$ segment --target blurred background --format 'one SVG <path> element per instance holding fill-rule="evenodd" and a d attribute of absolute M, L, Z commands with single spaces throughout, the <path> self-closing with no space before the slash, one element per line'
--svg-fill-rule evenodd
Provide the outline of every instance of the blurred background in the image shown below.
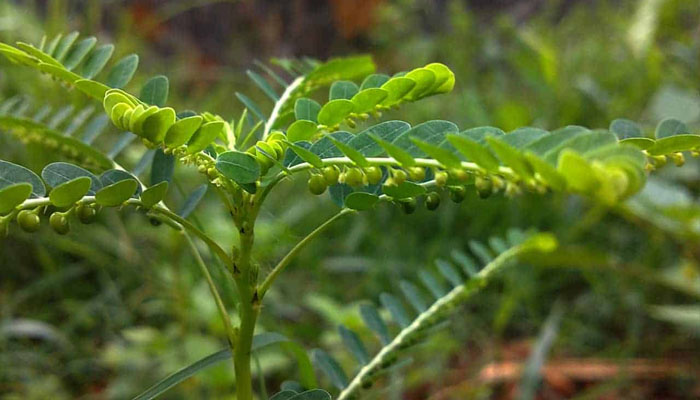
<path fill-rule="evenodd" d="M 416 280 L 419 271 L 456 252 L 470 252 L 469 242 L 501 236 L 511 227 L 554 232 L 563 246 L 551 258 L 531 260 L 514 268 L 456 312 L 449 327 L 411 353 L 413 362 L 385 380 L 367 399 L 700 399 L 700 163 L 690 158 L 683 170 L 668 166 L 655 173 L 644 191 L 614 211 L 593 207 L 578 197 L 528 194 L 512 200 L 499 195 L 484 202 L 471 193 L 460 206 L 445 200 L 437 213 L 421 208 L 410 217 L 387 205 L 340 221 L 302 253 L 267 300 L 259 327 L 294 338 L 307 349 L 322 347 L 338 357 L 350 372 L 350 357 L 342 351 L 336 328 L 339 323 L 359 330 L 369 342 L 378 344 L 362 326 L 357 307 L 363 301 L 377 302 L 381 292 L 397 293 L 400 279 Z M 463 128 L 491 124 L 507 131 L 526 125 L 552 130 L 570 124 L 606 129 L 612 119 L 622 117 L 638 121 L 649 131 L 664 117 L 680 118 L 696 132 L 700 130 L 700 3 L 696 0 L 437 0 L 141 1 L 1 0 L 0 5 L 0 40 L 38 42 L 42 35 L 77 30 L 115 44 L 117 57 L 132 53 L 141 55 L 135 88 L 155 73 L 170 77 L 170 105 L 176 108 L 214 111 L 227 119 L 238 118 L 243 107 L 233 93 L 241 92 L 265 105 L 263 97 L 244 72 L 275 59 L 371 54 L 380 71 L 391 74 L 433 62 L 443 62 L 454 71 L 458 81 L 452 93 L 405 106 L 387 117 L 415 122 L 447 118 Z M 0 244 L 0 399 L 129 399 L 173 371 L 225 346 L 225 335 L 204 281 L 179 236 L 166 227 L 152 227 L 141 213 L 104 211 L 95 225 L 75 228 L 69 236 L 56 236 L 47 227 L 33 236 L 14 229 Z M 303 179 L 281 185 L 267 204 L 257 228 L 258 260 L 266 271 L 299 239 L 338 209 L 327 196 L 309 196 Z M 84 101 L 50 81 L 0 60 L 0 94 L 3 100 L 21 92 L 52 105 Z M 232 368 L 224 362 L 175 387 L 163 399 L 231 398 Z M 25 146 L 0 131 L 0 158 L 39 169 L 56 157 L 38 146 Z M 269 350 L 258 356 L 270 394 L 295 375 L 294 363 L 287 353 Z M 231 243 L 230 228 L 216 197 L 209 193 L 193 215 L 224 243 Z M 195 170 L 179 167 L 175 177 L 185 189 L 202 184 Z M 230 305 L 235 297 L 230 282 L 220 273 L 216 280 Z M 544 367 L 527 380 L 519 372 L 527 365 Z M 182 203 L 175 191 L 171 203 Z"/>

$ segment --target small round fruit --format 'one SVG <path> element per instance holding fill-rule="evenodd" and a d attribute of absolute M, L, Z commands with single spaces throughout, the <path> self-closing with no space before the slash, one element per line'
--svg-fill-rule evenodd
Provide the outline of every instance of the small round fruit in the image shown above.
<path fill-rule="evenodd" d="M 439 194 L 435 192 L 432 192 L 427 194 L 425 200 L 425 204 L 427 209 L 432 211 L 437 209 L 440 205 L 441 199 Z"/>
<path fill-rule="evenodd" d="M 400 201 L 400 204 L 402 209 L 405 214 L 411 214 L 415 212 L 417 203 L 415 198 L 407 198 L 409 199 L 404 199 Z"/>
<path fill-rule="evenodd" d="M 356 168 L 351 168 L 346 171 L 345 176 L 345 183 L 353 187 L 362 186 L 364 177 L 362 171 Z"/>
<path fill-rule="evenodd" d="M 89 205 L 81 204 L 76 209 L 76 213 L 80 221 L 84 224 L 90 224 L 94 222 L 96 218 L 97 214 L 97 210 L 93 206 Z"/>
<path fill-rule="evenodd" d="M 68 233 L 70 229 L 69 222 L 65 214 L 58 212 L 54 212 L 50 217 L 50 224 L 54 231 L 60 235 L 64 235 Z"/>
<path fill-rule="evenodd" d="M 394 170 L 392 174 L 396 185 L 400 185 L 404 183 L 407 178 L 407 174 L 404 170 L 399 169 L 395 170 Z"/>
<path fill-rule="evenodd" d="M 409 167 L 408 170 L 408 174 L 411 180 L 413 181 L 420 182 L 424 180 L 426 175 L 425 169 L 421 167 Z"/>
<path fill-rule="evenodd" d="M 464 187 L 460 186 L 454 186 L 456 187 L 451 187 L 450 190 L 449 195 L 451 200 L 456 203 L 460 203 L 465 200 L 466 195 L 466 191 Z"/>
<path fill-rule="evenodd" d="M 28 233 L 32 233 L 38 231 L 40 227 L 40 217 L 36 213 L 29 210 L 23 210 L 19 212 L 17 217 L 17 221 L 21 229 Z"/>
<path fill-rule="evenodd" d="M 493 186 L 491 180 L 481 177 L 475 177 L 475 186 L 478 196 L 483 199 L 487 198 L 491 196 L 493 192 Z"/>
<path fill-rule="evenodd" d="M 443 171 L 439 171 L 435 173 L 435 180 L 436 186 L 440 187 L 444 187 L 446 184 L 448 180 L 448 176 L 447 172 Z"/>
<path fill-rule="evenodd" d="M 368 183 L 373 185 L 377 184 L 381 181 L 382 177 L 382 171 L 380 167 L 376 166 L 371 166 L 365 169 L 365 174 L 367 178 Z"/>
<path fill-rule="evenodd" d="M 327 187 L 325 179 L 322 175 L 312 175 L 308 182 L 308 186 L 311 193 L 315 195 L 320 195 L 324 193 Z"/>
<path fill-rule="evenodd" d="M 322 173 L 324 178 L 327 185 L 333 185 L 337 183 L 340 175 L 340 173 L 339 169 L 335 166 L 329 166 L 324 168 L 323 167 Z"/>

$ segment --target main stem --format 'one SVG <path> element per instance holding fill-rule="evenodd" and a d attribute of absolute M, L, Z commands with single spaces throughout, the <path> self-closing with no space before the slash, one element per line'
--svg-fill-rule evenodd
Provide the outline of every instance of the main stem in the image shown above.
<path fill-rule="evenodd" d="M 260 301 L 257 291 L 257 266 L 252 263 L 251 257 L 254 240 L 254 224 L 257 213 L 251 212 L 244 216 L 238 225 L 240 241 L 238 254 L 234 255 L 233 267 L 234 279 L 240 296 L 239 309 L 240 324 L 234 352 L 234 363 L 236 379 L 236 388 L 237 400 L 253 400 L 251 365 L 251 352 L 255 327 L 260 308 Z"/>

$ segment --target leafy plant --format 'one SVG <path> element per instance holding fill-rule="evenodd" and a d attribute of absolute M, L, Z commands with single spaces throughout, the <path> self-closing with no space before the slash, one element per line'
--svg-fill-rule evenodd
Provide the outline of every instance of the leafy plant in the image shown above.
<path fill-rule="evenodd" d="M 0 104 L 0 127 L 23 142 L 40 144 L 59 153 L 66 160 L 46 165 L 39 175 L 24 166 L 0 160 L 0 232 L 7 232 L 13 220 L 26 232 L 36 232 L 46 214 L 55 233 L 68 234 L 73 218 L 89 224 L 101 209 L 132 206 L 145 212 L 154 224 L 162 223 L 182 233 L 209 287 L 226 331 L 229 347 L 165 378 L 136 398 L 152 398 L 212 363 L 231 358 L 235 369 L 237 399 L 253 399 L 252 351 L 271 344 L 291 342 L 282 335 L 254 332 L 267 292 L 305 246 L 339 218 L 391 202 L 407 213 L 414 212 L 421 197 L 430 211 L 438 208 L 445 191 L 454 202 L 463 202 L 468 188 L 485 199 L 500 192 L 511 198 L 527 191 L 543 194 L 552 191 L 578 194 L 604 207 L 618 204 L 644 188 L 648 173 L 664 165 L 668 159 L 682 166 L 684 150 L 696 155 L 700 147 L 700 135 L 691 134 L 683 122 L 666 118 L 648 135 L 636 123 L 625 119 L 614 119 L 607 130 L 568 126 L 550 132 L 526 126 L 507 133 L 487 125 L 463 130 L 448 120 L 431 120 L 413 126 L 400 120 L 381 121 L 382 115 L 409 102 L 452 91 L 456 78 L 447 66 L 437 63 L 392 75 L 377 73 L 371 58 L 364 56 L 334 59 L 323 63 L 310 60 L 277 60 L 278 67 L 292 77 L 290 82 L 268 67 L 247 74 L 272 103 L 269 113 L 243 93 L 235 94 L 246 108 L 235 122 L 208 112 L 179 111 L 167 106 L 169 83 L 164 75 L 147 80 L 137 95 L 125 90 L 138 66 L 138 55 L 129 55 L 115 62 L 105 73 L 114 48 L 74 33 L 44 39 L 37 45 L 0 43 L 0 52 L 10 60 L 46 74 L 67 87 L 98 101 L 104 112 L 91 105 L 77 111 L 67 104 L 53 113 L 47 105 L 31 111 L 28 99 L 14 96 Z M 355 333 L 341 326 L 340 337 L 362 367 L 351 379 L 323 349 L 312 352 L 312 359 L 339 390 L 339 399 L 358 398 L 360 391 L 371 387 L 377 377 L 396 362 L 400 353 L 427 335 L 454 308 L 488 282 L 489 278 L 525 253 L 553 251 L 557 241 L 549 234 L 535 234 L 528 238 L 514 231 L 507 239 L 492 239 L 489 247 L 476 243 L 471 249 L 485 267 L 479 271 L 463 258 L 464 274 L 445 261 L 438 263 L 439 271 L 451 288 L 427 271 L 421 280 L 436 300 L 429 304 L 413 283 L 399 285 L 418 315 L 412 319 L 397 298 L 386 293 L 379 299 L 402 330 L 392 338 L 376 307 L 365 305 L 360 310 L 366 324 L 378 337 L 383 347 L 372 359 Z M 299 175 L 308 177 L 309 190 L 316 196 L 327 192 L 341 210 L 295 245 L 264 277 L 252 256 L 255 243 L 255 227 L 262 205 L 279 183 Z M 207 233 L 204 227 L 188 218 L 208 189 L 214 190 L 231 217 L 230 232 L 238 239 L 230 252 Z M 299 384 L 286 386 L 271 399 L 330 399 L 328 392 L 318 389 L 308 356 L 298 346 L 294 350 L 299 366 Z M 236 284 L 238 324 L 234 324 L 212 277 L 211 268 L 202 257 L 193 238 L 202 241 Z M 167 203 L 168 188 L 173 184 L 173 171 L 176 163 L 195 167 L 208 182 L 191 193 L 176 213 Z M 131 169 L 114 160 L 139 137 L 147 149 Z M 103 148 L 101 135 L 109 123 L 121 133 L 108 150 Z M 328 88 L 327 100 L 319 101 L 321 88 Z M 142 178 L 150 164 L 150 178 Z"/>

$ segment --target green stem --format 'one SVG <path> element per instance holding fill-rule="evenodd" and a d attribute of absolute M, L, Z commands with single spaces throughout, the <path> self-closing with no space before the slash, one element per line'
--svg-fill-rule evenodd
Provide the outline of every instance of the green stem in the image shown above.
<path fill-rule="evenodd" d="M 279 274 L 286 268 L 297 254 L 312 240 L 321 233 L 335 221 L 347 214 L 355 212 L 354 210 L 345 208 L 330 218 L 311 232 L 294 246 L 273 269 L 265 279 L 259 288 L 259 295 L 262 299 L 265 294 Z"/>

